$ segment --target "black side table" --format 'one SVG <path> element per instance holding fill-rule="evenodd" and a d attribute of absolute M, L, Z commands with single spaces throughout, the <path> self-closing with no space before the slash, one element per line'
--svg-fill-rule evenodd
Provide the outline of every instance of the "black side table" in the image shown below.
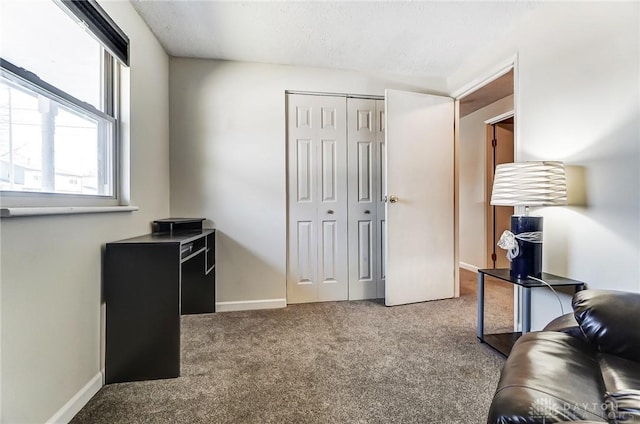
<path fill-rule="evenodd" d="M 531 279 L 518 279 L 510 277 L 510 269 L 478 269 L 478 319 L 477 336 L 480 341 L 490 346 L 505 356 L 509 355 L 514 344 L 521 335 L 530 331 L 531 327 L 531 289 L 538 287 L 546 287 L 546 285 L 538 281 Z M 493 334 L 484 334 L 484 280 L 485 274 L 522 287 L 522 308 L 521 312 L 522 332 L 517 332 Z M 576 292 L 583 290 L 585 287 L 585 283 L 580 281 L 574 280 L 543 272 L 541 278 L 551 286 L 573 286 Z"/>

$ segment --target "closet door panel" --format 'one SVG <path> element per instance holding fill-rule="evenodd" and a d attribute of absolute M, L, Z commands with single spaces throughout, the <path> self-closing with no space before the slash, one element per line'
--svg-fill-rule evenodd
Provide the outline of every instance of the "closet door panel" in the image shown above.
<path fill-rule="evenodd" d="M 377 137 L 378 119 L 376 100 L 349 98 L 347 102 L 348 120 L 348 162 L 349 222 L 349 300 L 378 298 L 378 283 L 379 249 L 378 206 L 380 202 L 379 149 L 379 141 Z"/>
<path fill-rule="evenodd" d="M 346 99 L 341 97 L 288 94 L 287 140 L 288 184 L 288 242 L 287 303 L 298 303 L 347 299 L 347 245 L 346 120 Z"/>

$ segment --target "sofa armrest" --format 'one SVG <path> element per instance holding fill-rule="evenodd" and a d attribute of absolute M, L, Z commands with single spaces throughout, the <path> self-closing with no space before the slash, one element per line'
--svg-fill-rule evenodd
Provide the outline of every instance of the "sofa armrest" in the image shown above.
<path fill-rule="evenodd" d="M 575 318 L 587 339 L 601 352 L 620 356 L 635 361 L 640 360 L 640 303 L 640 293 L 636 293 L 606 290 L 584 290 L 575 294 L 572 301 Z"/>
<path fill-rule="evenodd" d="M 607 422 L 605 412 L 600 408 L 606 390 L 597 359 L 596 352 L 588 343 L 564 333 L 549 331 L 527 333 L 518 339 L 504 365 L 488 414 L 487 424 L 555 423 L 565 421 L 584 421 Z"/>

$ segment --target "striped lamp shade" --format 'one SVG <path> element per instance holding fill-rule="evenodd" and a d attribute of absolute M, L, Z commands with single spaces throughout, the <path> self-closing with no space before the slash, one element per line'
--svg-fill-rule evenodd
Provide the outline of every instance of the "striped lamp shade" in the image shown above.
<path fill-rule="evenodd" d="M 491 201 L 491 205 L 508 206 L 544 206 L 567 205 L 566 182 L 564 163 L 555 161 L 533 161 L 529 162 L 509 163 L 497 165 L 495 172 Z"/>

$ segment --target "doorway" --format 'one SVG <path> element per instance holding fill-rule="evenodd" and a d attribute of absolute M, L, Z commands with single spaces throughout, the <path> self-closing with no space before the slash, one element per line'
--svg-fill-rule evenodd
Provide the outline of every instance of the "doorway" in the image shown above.
<path fill-rule="evenodd" d="M 515 155 L 514 133 L 517 123 L 514 116 L 514 73 L 512 67 L 506 73 L 460 98 L 459 135 L 459 160 L 460 266 L 471 271 L 481 268 L 493 267 L 492 255 L 494 251 L 494 234 L 498 232 L 497 238 L 501 233 L 502 221 L 498 221 L 494 229 L 493 209 L 490 204 L 494 168 L 497 163 L 513 162 Z M 494 129 L 497 136 L 505 142 L 494 142 Z M 495 150 L 491 144 L 497 143 Z M 501 255 L 499 250 L 496 255 Z"/>
<path fill-rule="evenodd" d="M 459 131 L 459 181 L 460 229 L 459 233 L 460 255 L 461 295 L 476 296 L 476 271 L 482 268 L 508 268 L 509 264 L 504 251 L 495 245 L 504 230 L 510 228 L 510 217 L 513 213 L 513 208 L 493 207 L 490 202 L 495 166 L 501 163 L 514 162 L 516 147 L 514 142 L 517 122 L 514 111 L 515 107 L 514 70 L 512 64 L 499 75 L 485 83 L 476 87 L 459 97 L 460 122 Z M 512 331 L 517 304 L 514 300 L 514 291 L 512 286 L 497 280 L 487 279 L 486 284 L 488 309 L 500 311 L 490 324 L 497 331 Z"/>
<path fill-rule="evenodd" d="M 486 122 L 486 159 L 485 204 L 487 208 L 485 215 L 485 222 L 487 249 L 486 268 L 508 268 L 510 264 L 504 252 L 496 246 L 504 230 L 510 229 L 510 218 L 514 213 L 514 208 L 510 206 L 495 206 L 490 204 L 496 165 L 514 162 L 514 117 L 503 118 L 499 117 L 497 122 L 493 119 Z"/>

